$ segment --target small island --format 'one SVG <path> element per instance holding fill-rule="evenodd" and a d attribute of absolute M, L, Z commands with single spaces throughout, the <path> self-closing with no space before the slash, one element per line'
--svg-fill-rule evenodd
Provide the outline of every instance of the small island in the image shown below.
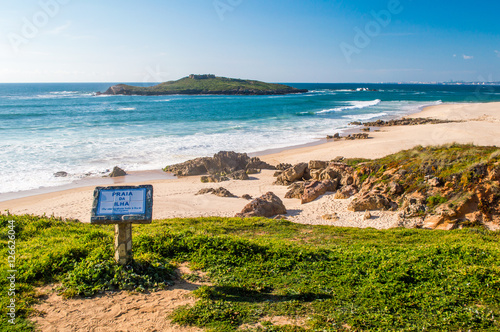
<path fill-rule="evenodd" d="M 187 77 L 174 81 L 168 81 L 154 86 L 146 87 L 141 87 L 122 84 L 115 85 L 111 87 L 104 92 L 97 92 L 96 95 L 173 95 L 177 94 L 188 95 L 279 95 L 308 92 L 308 90 L 294 88 L 286 85 L 261 82 L 261 81 L 237 79 L 222 77 L 217 77 L 211 74 L 199 75 L 192 74 Z"/>

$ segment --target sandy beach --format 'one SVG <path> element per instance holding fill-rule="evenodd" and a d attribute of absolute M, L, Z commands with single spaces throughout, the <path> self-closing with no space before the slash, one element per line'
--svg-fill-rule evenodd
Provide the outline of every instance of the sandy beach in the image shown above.
<path fill-rule="evenodd" d="M 163 180 L 143 181 L 126 184 L 152 184 L 154 188 L 154 219 L 213 216 L 235 216 L 249 201 L 240 197 L 245 194 L 257 197 L 269 191 L 273 192 L 282 199 L 288 211 L 288 219 L 294 222 L 314 224 L 328 224 L 342 226 L 386 228 L 395 226 L 397 222 L 396 212 L 374 212 L 374 218 L 364 222 L 362 212 L 350 212 L 345 209 L 349 201 L 334 199 L 332 195 L 324 195 L 313 202 L 301 205 L 298 199 L 283 199 L 288 187 L 273 185 L 273 171 L 263 170 L 260 174 L 251 175 L 250 180 L 244 181 L 233 180 L 219 183 L 202 183 L 199 176 Z M 500 138 L 498 131 L 500 124 L 500 103 L 485 103 L 483 104 L 446 104 L 430 107 L 410 116 L 414 118 L 421 117 L 461 121 L 451 123 L 408 126 L 382 127 L 379 132 L 369 132 L 370 138 L 366 140 L 345 140 L 328 142 L 324 144 L 298 148 L 260 156 L 262 160 L 271 164 L 307 162 L 311 160 L 330 160 L 340 156 L 348 158 L 377 158 L 419 145 L 437 145 L 456 142 L 500 146 Z M 0 202 L 0 211 L 8 211 L 15 214 L 53 215 L 59 217 L 89 222 L 94 186 L 53 192 Z M 239 198 L 224 198 L 211 195 L 195 195 L 201 188 L 217 188 L 222 186 Z M 335 211 L 339 217 L 339 221 L 325 221 L 320 216 Z"/>

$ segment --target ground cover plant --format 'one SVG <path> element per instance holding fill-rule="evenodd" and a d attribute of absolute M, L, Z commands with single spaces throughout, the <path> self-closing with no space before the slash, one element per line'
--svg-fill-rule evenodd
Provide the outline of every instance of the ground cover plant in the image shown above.
<path fill-rule="evenodd" d="M 173 268 L 178 263 L 189 262 L 192 269 L 207 271 L 212 286 L 200 287 L 194 294 L 198 299 L 195 305 L 178 308 L 169 318 L 182 325 L 196 325 L 212 331 L 233 331 L 243 326 L 255 331 L 497 331 L 500 327 L 498 317 L 500 313 L 500 233 L 477 228 L 450 231 L 354 229 L 294 224 L 286 221 L 262 219 L 212 218 L 156 220 L 150 225 L 134 226 L 134 247 L 135 263 L 125 267 L 116 266 L 112 257 L 112 227 L 85 224 L 45 217 L 4 215 L 0 215 L 2 264 L 1 289 L 7 289 L 7 249 L 9 220 L 14 222 L 16 234 L 16 291 L 17 319 L 14 327 L 7 322 L 6 308 L 9 298 L 4 290 L 1 299 L 1 329 L 27 331 L 34 329 L 27 318 L 33 313 L 32 304 L 37 301 L 36 286 L 52 282 L 61 283 L 61 292 L 67 296 L 87 296 L 108 290 L 152 291 L 169 286 L 173 279 Z M 290 317 L 288 325 L 272 324 L 270 317 Z"/>

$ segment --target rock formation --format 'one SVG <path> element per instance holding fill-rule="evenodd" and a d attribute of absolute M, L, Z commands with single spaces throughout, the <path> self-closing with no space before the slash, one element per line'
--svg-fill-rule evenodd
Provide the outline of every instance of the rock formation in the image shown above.
<path fill-rule="evenodd" d="M 250 217 L 272 217 L 276 215 L 285 214 L 287 213 L 286 209 L 281 199 L 271 192 L 269 192 L 264 195 L 260 197 L 255 199 L 246 205 L 241 212 L 234 216 L 243 218 Z"/>
<path fill-rule="evenodd" d="M 164 171 L 173 173 L 178 176 L 190 176 L 207 174 L 213 174 L 226 175 L 238 171 L 250 169 L 274 169 L 276 168 L 262 161 L 256 157 L 251 158 L 245 153 L 238 153 L 230 151 L 220 151 L 212 157 L 204 157 L 191 160 L 178 164 L 165 167 Z"/>

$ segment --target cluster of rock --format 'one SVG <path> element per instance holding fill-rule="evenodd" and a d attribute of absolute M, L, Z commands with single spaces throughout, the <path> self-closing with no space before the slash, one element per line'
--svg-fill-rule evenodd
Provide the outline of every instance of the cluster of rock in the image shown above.
<path fill-rule="evenodd" d="M 249 179 L 248 174 L 254 174 L 260 172 L 261 169 L 275 169 L 275 167 L 266 163 L 255 157 L 251 158 L 245 153 L 238 153 L 231 151 L 220 151 L 212 157 L 204 157 L 191 160 L 178 164 L 165 167 L 164 171 L 172 173 L 178 176 L 208 175 L 201 177 L 201 182 L 217 182 L 226 181 L 230 179 L 245 180 Z"/>
<path fill-rule="evenodd" d="M 471 225 L 500 224 L 500 163 L 492 164 L 478 164 L 465 174 L 475 181 L 464 188 L 457 188 L 463 181 L 463 172 L 445 179 L 432 176 L 432 167 L 421 164 L 421 169 L 430 174 L 426 176 L 423 184 L 415 186 L 414 180 L 415 175 L 400 166 L 382 167 L 375 163 L 361 163 L 354 168 L 340 162 L 312 161 L 308 163 L 299 163 L 277 173 L 276 185 L 288 185 L 288 191 L 284 197 L 300 199 L 304 205 L 329 192 L 334 193 L 336 199 L 345 199 L 356 195 L 347 208 L 352 211 L 365 211 L 378 210 L 399 211 L 400 226 L 408 225 L 432 229 L 452 229 Z M 323 216 L 329 219 L 335 219 L 334 214 Z M 369 212 L 365 212 L 365 219 L 370 219 Z"/>
<path fill-rule="evenodd" d="M 372 126 L 373 127 L 396 126 L 414 125 L 431 124 L 438 124 L 445 123 L 458 122 L 460 121 L 448 120 L 444 120 L 428 118 L 403 118 L 401 119 L 394 119 L 386 121 L 382 120 L 378 120 L 373 122 L 367 122 L 363 123 L 357 121 L 349 123 L 351 125 L 363 125 L 368 127 Z"/>
<path fill-rule="evenodd" d="M 331 139 L 338 140 L 343 139 L 347 140 L 364 139 L 368 139 L 369 137 L 370 136 L 366 133 L 358 133 L 350 134 L 346 136 L 342 136 L 338 133 L 333 134 L 335 135 L 327 135 L 326 139 Z"/>
<path fill-rule="evenodd" d="M 368 165 L 362 165 L 357 168 L 358 177 L 364 177 L 365 179 L 361 186 L 357 198 L 350 204 L 349 209 L 361 211 L 366 210 L 397 210 L 401 226 L 409 225 L 431 229 L 453 229 L 473 225 L 500 224 L 500 163 L 490 165 L 480 164 L 475 166 L 464 174 L 474 180 L 463 187 L 464 173 L 456 174 L 444 179 L 433 176 L 433 169 L 422 165 L 421 169 L 428 173 L 424 178 L 424 182 L 418 184 L 414 174 L 399 166 L 385 169 L 374 164 Z"/>
<path fill-rule="evenodd" d="M 295 198 L 300 199 L 302 204 L 308 203 L 313 201 L 320 196 L 328 192 L 335 193 L 335 198 L 345 199 L 355 195 L 358 191 L 358 187 L 361 181 L 356 172 L 353 168 L 343 163 L 335 161 L 330 162 L 326 161 L 313 160 L 308 163 L 299 163 L 275 174 L 277 178 L 274 184 L 279 185 L 287 185 L 289 189 L 284 198 Z M 370 209 L 374 208 L 369 203 L 369 199 L 362 199 L 359 208 L 357 199 L 351 203 L 350 208 L 356 211 Z"/>

